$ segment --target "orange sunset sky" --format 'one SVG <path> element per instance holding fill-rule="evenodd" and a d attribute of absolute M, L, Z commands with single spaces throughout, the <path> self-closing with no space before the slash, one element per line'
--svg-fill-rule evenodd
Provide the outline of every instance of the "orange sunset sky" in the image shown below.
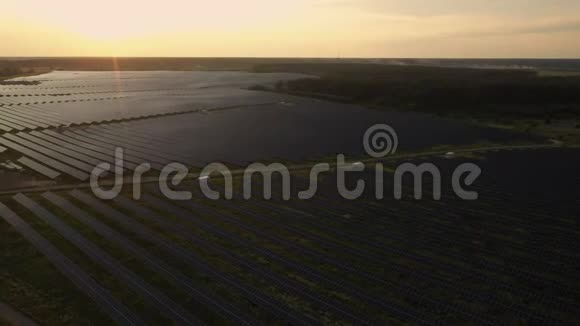
<path fill-rule="evenodd" d="M 343 57 L 531 57 L 580 58 L 580 0 L 432 0 L 295 0 L 291 1 L 263 0 L 225 1 L 166 0 L 162 1 L 107 0 L 95 1 L 52 0 L 1 0 L 0 5 L 0 56 L 178 56 Z"/>

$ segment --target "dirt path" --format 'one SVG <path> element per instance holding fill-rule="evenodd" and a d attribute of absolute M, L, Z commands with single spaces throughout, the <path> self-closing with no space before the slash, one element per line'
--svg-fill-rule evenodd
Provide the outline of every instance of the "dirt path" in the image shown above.
<path fill-rule="evenodd" d="M 490 151 L 511 150 L 530 150 L 550 148 L 580 148 L 580 146 L 563 146 L 560 144 L 547 144 L 543 144 L 490 146 L 484 147 L 464 148 L 455 150 L 451 149 L 425 152 L 411 153 L 400 154 L 378 159 L 373 158 L 358 160 L 352 158 L 351 162 L 358 162 L 366 165 L 375 163 L 379 161 L 387 162 L 408 159 L 431 156 L 439 156 L 444 155 L 449 152 L 459 155 L 463 153 L 482 153 Z M 2 190 L 0 192 L 0 196 L 11 195 L 19 193 L 33 193 L 51 191 L 58 191 L 76 189 L 83 189 L 90 188 L 90 183 L 81 183 L 79 184 L 66 184 L 23 188 Z M 288 171 L 302 171 L 311 169 L 315 163 L 307 163 L 303 164 L 287 164 Z M 153 183 L 159 183 L 159 177 L 148 177 L 141 180 L 142 184 Z M 240 176 L 244 174 L 244 169 L 231 169 L 232 176 Z M 185 177 L 184 181 L 199 178 L 200 173 L 191 173 Z M 133 183 L 132 176 L 124 177 L 123 184 L 129 185 Z M 104 187 L 114 185 L 112 180 L 110 181 L 102 181 L 100 185 Z M 332 167 L 336 167 L 336 163 L 329 162 Z M 354 163 L 346 163 L 350 165 Z"/>

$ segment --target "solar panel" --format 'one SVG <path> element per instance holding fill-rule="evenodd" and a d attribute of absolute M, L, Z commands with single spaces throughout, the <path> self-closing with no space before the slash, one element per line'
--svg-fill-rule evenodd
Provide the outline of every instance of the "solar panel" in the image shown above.
<path fill-rule="evenodd" d="M 35 121 L 43 124 L 43 128 L 45 128 L 51 126 L 55 126 L 55 127 L 60 125 L 62 124 L 54 122 L 36 114 L 31 113 L 26 110 L 19 109 L 18 111 L 14 110 L 12 111 L 1 108 L 0 107 L 0 112 L 7 113 L 19 118 L 22 118 Z"/>
<path fill-rule="evenodd" d="M 33 131 L 31 134 L 56 144 L 99 159 L 103 162 L 107 162 L 114 163 L 114 157 L 111 150 L 107 149 L 72 138 L 49 130 L 45 130 L 42 132 Z M 124 156 L 124 167 L 130 170 L 134 170 L 138 165 L 128 160 L 132 157 Z"/>
<path fill-rule="evenodd" d="M 69 259 L 52 244 L 33 229 L 15 213 L 2 203 L 0 203 L 0 216 L 13 227 L 37 249 L 41 253 L 66 277 L 83 293 L 96 302 L 105 313 L 120 324 L 134 325 L 136 326 L 144 324 L 137 315 L 116 299 L 103 287 L 99 284 L 77 265 Z"/>
<path fill-rule="evenodd" d="M 154 256 L 99 220 L 91 216 L 81 209 L 72 204 L 71 202 L 53 193 L 48 192 L 41 195 L 46 199 L 83 223 L 105 238 L 132 253 L 132 255 L 140 259 L 147 267 L 161 275 L 175 286 L 189 292 L 190 296 L 206 305 L 215 307 L 222 312 L 248 325 L 254 325 L 253 318 L 249 317 L 244 313 L 239 311 L 230 304 L 194 284 L 188 276 L 168 265 L 166 263 Z"/>
<path fill-rule="evenodd" d="M 72 190 L 70 195 L 96 210 L 102 212 L 120 224 L 125 228 L 134 232 L 140 237 L 155 244 L 169 253 L 187 262 L 192 268 L 200 271 L 218 279 L 241 291 L 244 295 L 268 309 L 272 311 L 273 314 L 283 316 L 291 320 L 296 324 L 312 324 L 312 320 L 305 316 L 289 312 L 288 309 L 282 308 L 277 300 L 271 297 L 265 292 L 242 281 L 237 275 L 229 273 L 221 272 L 201 260 L 190 251 L 178 246 L 153 232 L 142 224 L 133 219 L 131 219 L 91 196 L 78 190 Z M 119 196 L 113 201 L 128 210 L 132 211 L 140 217 L 147 220 L 158 224 L 167 231 L 175 233 L 182 237 L 187 238 L 191 235 L 191 233 L 176 225 L 165 218 L 138 203 L 123 196 Z"/>
<path fill-rule="evenodd" d="M 100 162 L 107 162 L 111 163 L 114 162 L 114 157 L 109 153 L 106 154 L 90 149 L 90 146 L 87 147 L 88 144 L 77 141 L 73 139 L 68 139 L 69 142 L 65 141 L 42 132 L 36 131 L 31 131 L 30 134 L 44 140 L 69 149 L 89 156 L 100 160 Z"/>
<path fill-rule="evenodd" d="M 24 155 L 31 157 L 37 160 L 46 164 L 55 169 L 65 173 L 73 177 L 82 181 L 88 179 L 89 175 L 86 173 L 64 164 L 44 155 L 2 137 L 0 137 L 0 144 L 12 149 L 18 151 Z"/>
<path fill-rule="evenodd" d="M 45 147 L 69 156 L 78 160 L 86 162 L 92 165 L 97 165 L 104 162 L 103 161 L 67 148 L 47 141 L 34 136 L 30 134 L 21 132 L 15 135 L 28 140 L 31 141 L 40 146 L 44 146 Z"/>
<path fill-rule="evenodd" d="M 56 230 L 66 239 L 87 255 L 90 259 L 101 266 L 137 293 L 150 304 L 158 309 L 177 324 L 182 325 L 198 325 L 203 323 L 198 322 L 197 318 L 191 315 L 175 302 L 166 296 L 160 291 L 150 285 L 141 278 L 103 250 L 87 239 L 77 231 L 66 224 L 60 219 L 38 204 L 22 194 L 18 194 L 12 198 L 31 211 L 39 218 L 48 224 Z"/>
<path fill-rule="evenodd" d="M 15 130 L 13 128 L 6 126 L 2 124 L 0 124 L 0 130 L 2 130 L 6 132 L 11 132 L 9 131 Z"/>
<path fill-rule="evenodd" d="M 112 140 L 88 133 L 81 130 L 75 130 L 75 133 L 67 131 L 64 132 L 65 135 L 75 135 L 80 136 L 87 141 L 91 140 L 112 148 L 113 149 L 117 147 L 122 147 L 125 152 L 129 153 L 134 156 L 142 158 L 146 160 L 152 164 L 150 165 L 157 164 L 160 166 L 170 162 L 169 160 L 163 159 L 150 154 L 143 150 L 138 147 L 118 141 L 116 142 Z"/>
<path fill-rule="evenodd" d="M 13 120 L 9 118 L 5 118 L 1 116 L 0 117 L 0 123 L 14 129 L 21 131 L 26 129 L 27 128 L 13 121 Z"/>
<path fill-rule="evenodd" d="M 35 129 L 40 127 L 43 128 L 49 127 L 49 126 L 40 122 L 34 121 L 28 118 L 25 118 L 11 113 L 7 113 L 2 111 L 0 111 L 0 119 L 7 119 L 7 120 L 15 122 L 21 125 L 31 129 Z"/>
<path fill-rule="evenodd" d="M 103 124 L 99 125 L 95 125 L 90 127 L 96 131 L 117 134 L 121 136 L 129 137 L 130 136 L 145 142 L 151 142 L 165 145 L 169 145 L 173 144 L 176 140 L 171 140 L 160 137 L 150 136 L 144 133 L 133 130 L 129 125 L 115 124 Z"/>
<path fill-rule="evenodd" d="M 58 152 L 53 149 L 41 146 L 12 134 L 5 134 L 3 137 L 18 143 L 29 148 L 46 155 L 77 168 L 77 169 L 82 170 L 91 173 L 95 167 L 80 161 L 69 156 L 64 155 Z"/>
<path fill-rule="evenodd" d="M 102 131 L 91 126 L 83 130 L 91 133 L 105 137 L 112 140 L 125 143 L 130 144 L 136 148 L 141 148 L 145 151 L 149 153 L 153 153 L 157 156 L 166 159 L 183 162 L 188 162 L 191 160 L 180 155 L 169 153 L 162 150 L 164 148 L 168 146 L 164 144 L 154 144 L 154 141 L 150 140 L 141 140 L 134 136 L 130 135 L 124 135 L 114 131 Z"/>
<path fill-rule="evenodd" d="M 62 133 L 58 133 L 51 130 L 43 130 L 42 132 L 49 135 L 67 142 L 70 142 L 76 145 L 80 146 L 108 155 L 114 155 L 115 146 L 110 146 L 110 144 L 104 144 L 89 138 L 84 137 L 73 133 L 66 132 Z M 124 161 L 129 169 L 133 169 L 139 164 L 146 162 L 143 158 L 132 155 L 132 152 L 125 150 L 124 153 Z M 150 163 L 153 169 L 161 170 L 163 168 L 160 164 Z"/>
<path fill-rule="evenodd" d="M 60 114 L 56 112 L 51 111 L 44 108 L 40 108 L 34 105 L 31 104 L 20 106 L 30 111 L 43 116 L 46 117 L 50 118 L 55 119 L 62 122 L 63 121 Z"/>
<path fill-rule="evenodd" d="M 51 179 L 54 179 L 60 176 L 60 173 L 56 171 L 26 157 L 22 157 L 16 161 L 35 171 L 46 176 L 47 177 Z"/>

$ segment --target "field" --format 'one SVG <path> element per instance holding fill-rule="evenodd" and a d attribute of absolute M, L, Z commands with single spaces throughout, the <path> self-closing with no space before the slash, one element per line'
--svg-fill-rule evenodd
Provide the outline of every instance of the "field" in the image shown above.
<path fill-rule="evenodd" d="M 480 200 L 462 203 L 451 192 L 445 192 L 441 201 L 404 199 L 375 201 L 369 192 L 362 201 L 341 201 L 333 191 L 333 175 L 324 176 L 320 196 L 310 201 L 211 201 L 196 195 L 192 201 L 172 202 L 163 198 L 153 184 L 149 186 L 141 202 L 122 196 L 110 202 L 97 201 L 87 190 L 58 190 L 2 198 L 2 217 L 26 223 L 71 260 L 60 263 L 75 266 L 104 288 L 96 307 L 81 293 L 88 288 L 75 289 L 38 251 L 47 250 L 45 245 L 35 248 L 24 239 L 34 232 L 22 227 L 13 231 L 6 222 L 0 223 L 8 249 L 2 262 L 4 299 L 36 319 L 52 323 L 80 324 L 126 318 L 141 318 L 157 323 L 183 323 L 182 316 L 194 316 L 208 323 L 328 324 L 385 323 L 435 324 L 439 323 L 506 324 L 554 324 L 571 323 L 579 317 L 575 308 L 580 290 L 577 276 L 578 259 L 574 244 L 579 240 L 574 217 L 579 213 L 576 198 L 578 179 L 571 176 L 580 160 L 577 150 L 554 149 L 548 150 L 480 153 L 477 161 L 487 173 L 474 189 L 480 192 Z M 456 165 L 468 159 L 431 158 L 447 176 Z M 531 160 L 546 168 L 540 173 L 526 164 Z M 297 178 L 293 180 L 296 189 L 304 189 L 304 180 Z M 357 175 L 368 181 L 372 172 Z M 431 189 L 428 179 L 425 184 L 427 198 Z M 195 189 L 194 184 L 184 184 L 183 189 Z"/>
<path fill-rule="evenodd" d="M 477 143 L 506 143 L 543 141 L 525 134 L 478 126 L 418 113 L 383 112 L 365 109 L 355 105 L 336 103 L 269 92 L 253 91 L 246 88 L 256 84 L 274 84 L 279 81 L 302 78 L 306 75 L 277 73 L 214 72 L 71 72 L 58 71 L 48 74 L 20 78 L 16 80 L 41 82 L 37 85 L 12 85 L 0 87 L 0 130 L 0 146 L 11 150 L 10 161 L 20 160 L 18 153 L 27 156 L 26 163 L 13 162 L 51 177 L 62 175 L 66 178 L 85 181 L 95 165 L 101 162 L 114 162 L 114 148 L 122 146 L 125 150 L 129 170 L 144 162 L 150 162 L 158 172 L 164 164 L 177 161 L 198 168 L 215 161 L 242 166 L 254 161 L 297 161 L 322 159 L 338 152 L 357 157 L 363 155 L 362 137 L 366 129 L 377 122 L 386 122 L 398 131 L 401 142 L 401 149 L 411 151 L 443 144 L 462 145 Z"/>
<path fill-rule="evenodd" d="M 520 115 L 484 113 L 488 98 L 457 119 L 455 106 L 443 111 L 446 102 L 434 94 L 407 93 L 407 86 L 429 91 L 434 83 L 472 104 L 468 95 L 449 90 L 465 79 L 464 87 L 476 89 L 498 82 L 513 86 L 538 76 L 528 69 L 467 69 L 476 62 L 447 60 L 445 67 L 423 60 L 420 66 L 405 67 L 365 62 L 337 63 L 330 60 L 305 63 L 280 59 L 118 59 L 123 71 L 109 71 L 110 59 L 66 59 L 18 60 L 23 69 L 45 66 L 54 71 L 7 80 L 0 88 L 0 324 L 18 324 L 14 317 L 41 324 L 99 325 L 103 324 L 322 325 L 386 324 L 561 325 L 580 321 L 580 302 L 578 205 L 580 151 L 561 134 L 575 130 L 575 81 L 549 79 L 546 94 L 559 107 L 527 108 L 525 122 Z M 346 200 L 337 193 L 336 166 L 320 176 L 317 195 L 309 200 L 297 200 L 297 193 L 309 186 L 309 167 L 320 162 L 334 163 L 339 152 L 366 169 L 346 177 L 347 186 L 354 189 L 359 179 L 366 181 L 366 190 L 358 200 Z M 241 168 L 255 162 L 286 164 L 292 172 L 292 200 L 282 199 L 282 179 L 274 176 L 272 200 L 259 199 L 265 181 L 253 178 L 253 200 L 243 200 Z M 89 190 L 89 177 L 99 163 L 114 163 L 117 147 L 123 148 L 125 185 L 119 197 L 101 201 Z M 435 179 L 422 179 L 423 200 L 413 199 L 413 179 L 403 178 L 403 199 L 395 200 L 393 174 L 399 163 L 433 163 L 441 171 L 442 199 L 433 199 Z M 234 172 L 234 199 L 210 200 L 201 194 L 198 171 L 211 162 L 222 162 Z M 387 123 L 398 132 L 398 153 L 384 158 L 369 158 L 362 144 L 366 129 L 377 123 Z M 171 162 L 180 162 L 191 170 L 184 181 L 172 188 L 194 192 L 192 200 L 167 200 L 158 187 L 159 172 Z M 456 167 L 465 162 L 476 163 L 484 173 L 468 188 L 480 194 L 475 201 L 461 200 L 453 190 L 452 175 Z M 142 199 L 132 199 L 132 174 L 142 162 L 152 167 L 144 176 Z M 382 163 L 384 199 L 376 199 L 375 163 Z M 209 179 L 210 186 L 224 194 L 224 180 L 215 173 Z M 390 93 L 376 84 L 377 79 L 395 87 L 399 93 Z M 525 129 L 529 121 L 536 121 L 543 132 Z M 564 84 L 571 86 L 556 98 L 551 92 Z M 399 104 L 401 100 L 419 100 L 414 108 Z M 543 67 L 558 68 L 553 62 L 543 62 Z M 113 174 L 106 174 L 103 179 L 112 184 Z M 394 94 L 377 99 L 373 94 Z"/>

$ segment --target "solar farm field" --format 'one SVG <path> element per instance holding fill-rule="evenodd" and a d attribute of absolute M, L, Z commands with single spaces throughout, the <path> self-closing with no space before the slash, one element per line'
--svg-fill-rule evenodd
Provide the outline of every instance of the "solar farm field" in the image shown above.
<path fill-rule="evenodd" d="M 496 143 L 531 140 L 530 136 L 507 131 L 469 125 L 459 122 L 422 114 L 374 111 L 355 106 L 273 93 L 247 90 L 250 86 L 303 77 L 303 75 L 276 73 L 266 74 L 235 72 L 74 72 L 56 71 L 48 74 L 17 79 L 38 82 L 32 85 L 0 85 L 0 151 L 11 150 L 8 166 L 29 170 L 42 177 L 60 176 L 69 180 L 85 181 L 97 162 L 113 162 L 114 148 L 121 147 L 126 150 L 128 169 L 140 163 L 150 162 L 156 170 L 168 162 L 180 162 L 197 167 L 218 161 L 239 165 L 259 160 L 283 160 L 296 161 L 321 158 L 337 153 L 363 155 L 361 138 L 367 128 L 378 121 L 385 121 L 400 131 L 401 147 L 408 151 L 443 144 Z"/>
<path fill-rule="evenodd" d="M 253 325 L 464 324 L 485 325 L 510 324 L 575 324 L 580 318 L 580 303 L 578 204 L 580 150 L 536 136 L 419 113 L 382 110 L 258 90 L 254 86 L 310 76 L 280 73 L 212 72 L 57 72 L 18 79 L 33 82 L 26 85 L 0 85 L 0 317 L 4 304 L 22 313 L 32 324 L 117 325 L 168 324 Z M 234 173 L 234 199 L 211 200 L 201 194 L 199 170 L 217 161 L 236 171 L 253 162 L 282 162 L 292 168 L 292 200 L 282 199 L 282 179 L 274 178 L 272 200 L 258 199 L 265 187 L 262 179 L 253 179 L 253 199 L 244 200 L 240 173 Z M 368 163 L 364 172 L 349 173 L 346 183 L 352 190 L 363 179 L 367 190 L 358 200 L 346 200 L 338 194 L 336 168 L 320 175 L 317 195 L 308 200 L 298 200 L 297 193 L 309 187 L 309 167 L 339 154 Z M 89 187 L 90 174 L 103 163 L 114 164 L 117 148 L 123 148 L 123 171 L 127 181 L 143 162 L 151 165 L 142 182 L 129 182 L 118 197 L 108 200 L 97 199 Z M 394 199 L 393 175 L 398 164 L 432 162 L 442 171 L 442 200 L 432 200 L 435 179 L 422 178 L 423 200 L 412 199 L 417 186 L 409 179 L 403 179 L 403 199 Z M 395 128 L 399 138 L 397 155 L 369 161 L 362 140 L 367 128 L 382 122 Z M 157 180 L 164 167 L 176 161 L 188 167 L 191 173 L 175 189 L 193 191 L 191 200 L 170 200 L 160 191 Z M 479 193 L 477 201 L 460 200 L 451 188 L 453 169 L 465 162 L 476 163 L 484 173 L 468 189 Z M 212 174 L 208 181 L 212 188 L 225 194 L 223 179 Z M 375 164 L 381 162 L 382 183 L 376 184 Z M 133 199 L 131 186 L 142 186 L 141 199 Z M 384 199 L 375 198 L 378 185 L 384 190 Z M 104 181 L 113 182 L 113 174 L 106 171 Z"/>
<path fill-rule="evenodd" d="M 125 324 L 155 323 L 196 324 L 409 324 L 565 324 L 578 320 L 580 287 L 576 273 L 580 263 L 576 248 L 579 238 L 576 216 L 580 213 L 577 198 L 578 176 L 570 177 L 580 162 L 580 152 L 571 148 L 480 153 L 477 158 L 431 158 L 442 170 L 444 179 L 458 163 L 475 160 L 487 172 L 473 189 L 479 192 L 479 201 L 461 202 L 450 191 L 444 191 L 442 200 L 413 200 L 410 186 L 403 200 L 376 200 L 369 194 L 359 201 L 341 200 L 333 189 L 333 175 L 324 175 L 319 196 L 307 201 L 274 199 L 270 201 L 235 199 L 231 201 L 205 199 L 197 192 L 191 201 L 170 201 L 161 196 L 155 185 L 147 185 L 141 201 L 132 200 L 128 195 L 101 202 L 85 189 L 58 190 L 1 197 L 0 213 L 3 241 L 16 250 L 5 253 L 2 263 L 3 278 L 14 281 L 2 284 L 2 293 L 33 318 L 49 323 L 98 321 Z M 292 179 L 295 190 L 304 189 L 304 180 L 299 176 Z M 531 160 L 545 167 L 541 173 L 527 166 Z M 355 176 L 371 182 L 372 173 L 366 171 Z M 431 183 L 425 179 L 425 195 L 429 198 Z M 44 303 L 33 307 L 24 305 L 32 299 Z M 195 183 L 185 183 L 181 188 L 195 190 Z M 21 266 L 36 266 L 24 271 Z"/>

